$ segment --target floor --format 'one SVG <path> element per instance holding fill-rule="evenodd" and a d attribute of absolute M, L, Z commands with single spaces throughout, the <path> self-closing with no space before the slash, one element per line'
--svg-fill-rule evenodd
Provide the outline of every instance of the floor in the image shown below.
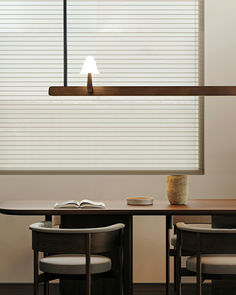
<path fill-rule="evenodd" d="M 236 282 L 230 281 L 219 281 L 213 291 L 210 284 L 204 284 L 203 291 L 203 295 L 236 295 Z M 0 284 L 0 295 L 33 295 L 33 288 L 32 284 Z M 165 284 L 135 284 L 134 287 L 134 295 L 165 295 Z M 182 289 L 183 291 L 182 295 L 192 295 L 196 294 L 195 289 L 195 284 L 184 284 Z M 58 290 L 58 286 L 55 284 L 50 286 L 50 295 L 57 295 L 59 294 Z M 173 295 L 175 294 L 172 290 L 169 295 Z M 39 295 L 43 295 L 42 290 Z M 224 285 L 222 288 L 222 283 Z M 69 294 L 72 295 L 74 294 Z"/>
<path fill-rule="evenodd" d="M 0 294 L 3 295 L 32 295 L 33 293 L 33 288 L 31 284 L 0 284 Z M 163 284 L 136 284 L 138 285 L 134 285 L 134 295 L 165 295 L 165 285 Z M 183 295 L 190 295 L 195 294 L 195 286 L 191 284 L 192 285 L 188 284 L 183 286 Z M 50 288 L 50 295 L 58 295 L 58 286 L 56 285 L 51 285 Z M 210 288 L 209 284 L 208 286 L 204 286 L 204 290 L 203 295 L 211 295 Z M 225 295 L 227 294 L 225 293 L 217 293 L 217 295 Z M 176 293 L 172 292 L 171 291 L 170 295 L 174 295 Z M 232 295 L 231 291 L 228 294 Z M 44 293 L 40 292 L 40 295 Z"/>

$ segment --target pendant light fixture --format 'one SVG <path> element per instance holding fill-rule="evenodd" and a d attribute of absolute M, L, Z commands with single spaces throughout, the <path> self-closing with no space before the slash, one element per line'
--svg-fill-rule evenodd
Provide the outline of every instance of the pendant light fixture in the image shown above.
<path fill-rule="evenodd" d="M 88 95 L 101 96 L 236 96 L 236 86 L 97 86 L 93 87 L 92 82 L 92 74 L 98 74 L 98 72 L 94 58 L 92 56 L 88 56 L 85 61 L 82 69 L 81 74 L 88 74 L 87 86 L 68 86 L 68 68 L 67 61 L 68 57 L 67 50 L 67 0 L 63 0 L 63 18 L 64 26 L 63 24 L 64 31 L 63 35 L 64 43 L 64 86 L 51 86 L 49 89 L 49 95 L 54 96 L 84 96 Z"/>
<path fill-rule="evenodd" d="M 88 75 L 87 80 L 87 85 L 88 93 L 93 93 L 92 75 L 93 74 L 99 74 L 95 60 L 93 56 L 87 56 L 84 63 L 81 71 L 80 74 L 84 74 Z"/>

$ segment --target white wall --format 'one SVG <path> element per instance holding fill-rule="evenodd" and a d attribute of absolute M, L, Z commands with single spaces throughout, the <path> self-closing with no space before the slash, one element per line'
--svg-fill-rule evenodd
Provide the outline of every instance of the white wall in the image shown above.
<path fill-rule="evenodd" d="M 125 199 L 126 195 L 145 194 L 155 195 L 158 199 L 165 199 L 165 176 L 0 176 L 0 200 L 33 199 L 79 199 L 83 196 L 93 199 Z M 190 181 L 190 198 L 234 198 L 236 194 L 236 134 L 235 130 L 236 122 L 236 102 L 235 98 L 210 97 L 205 99 L 205 162 L 206 174 L 202 176 L 191 176 Z M 205 54 L 206 58 L 205 63 L 206 85 L 236 85 L 236 39 L 235 35 L 236 21 L 235 15 L 236 7 L 236 0 L 205 0 L 206 49 Z M 32 280 L 31 237 L 27 228 L 30 223 L 40 219 L 40 217 L 18 217 L 1 215 L 0 220 L 0 251 L 1 255 L 0 274 L 0 282 L 27 282 Z M 164 273 L 165 268 L 164 231 L 164 217 L 136 217 L 134 224 L 134 281 L 139 282 L 163 282 L 165 278 Z"/>

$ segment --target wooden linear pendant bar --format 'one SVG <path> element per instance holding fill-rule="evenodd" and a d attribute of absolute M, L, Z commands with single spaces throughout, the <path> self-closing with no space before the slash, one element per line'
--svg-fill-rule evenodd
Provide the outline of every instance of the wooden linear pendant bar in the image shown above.
<path fill-rule="evenodd" d="M 236 86 L 97 86 L 93 87 L 93 92 L 89 93 L 86 86 L 66 86 L 68 87 L 60 86 L 53 86 L 49 88 L 49 95 L 54 96 L 236 96 Z"/>

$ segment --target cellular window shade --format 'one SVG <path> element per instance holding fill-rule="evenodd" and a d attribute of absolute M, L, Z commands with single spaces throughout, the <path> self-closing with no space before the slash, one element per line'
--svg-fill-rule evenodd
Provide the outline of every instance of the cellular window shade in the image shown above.
<path fill-rule="evenodd" d="M 87 173 L 201 173 L 203 168 L 202 161 L 202 143 L 201 98 L 195 97 L 48 97 L 48 87 L 54 85 L 63 85 L 63 37 L 62 0 L 15 0 L 0 1 L 0 171 L 24 171 L 43 171 Z M 149 86 L 202 85 L 201 29 L 201 0 L 156 0 L 150 1 L 130 0 L 90 1 L 68 0 L 68 85 L 86 85 L 86 77 L 79 74 L 86 56 L 91 55 L 95 57 L 100 74 L 93 78 L 94 86 L 111 85 Z"/>

